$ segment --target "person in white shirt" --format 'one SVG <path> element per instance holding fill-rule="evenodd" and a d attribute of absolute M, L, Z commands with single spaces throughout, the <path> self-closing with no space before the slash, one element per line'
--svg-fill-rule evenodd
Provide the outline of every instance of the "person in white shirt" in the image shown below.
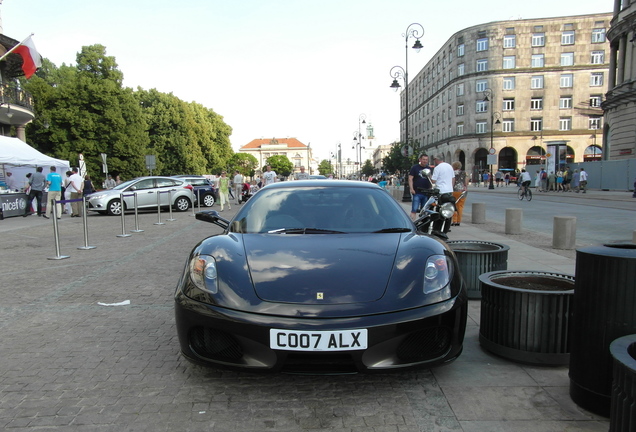
<path fill-rule="evenodd" d="M 7 188 L 12 191 L 18 190 L 19 188 L 18 183 L 16 179 L 12 174 L 11 172 L 6 172 L 6 180 Z"/>
<path fill-rule="evenodd" d="M 305 167 L 303 166 L 300 167 L 300 171 L 299 173 L 295 173 L 295 180 L 306 180 L 310 179 L 310 178 L 309 174 L 305 171 Z"/>
<path fill-rule="evenodd" d="M 451 165 L 444 161 L 444 155 L 440 154 L 434 157 L 435 165 L 431 179 L 434 187 L 438 188 L 441 194 L 453 192 L 455 173 Z"/>
<path fill-rule="evenodd" d="M 263 174 L 263 186 L 264 186 L 275 183 L 276 181 L 277 175 L 275 171 L 271 170 L 271 166 L 267 165 L 266 170 Z"/>
<path fill-rule="evenodd" d="M 68 178 L 69 182 L 67 188 L 68 189 L 70 188 L 71 196 L 71 200 L 80 199 L 82 195 L 83 186 L 84 182 L 83 178 L 78 174 L 78 169 L 73 167 L 72 171 L 72 175 Z M 79 200 L 71 203 L 72 212 L 71 217 L 80 217 L 82 214 L 82 204 Z"/>
<path fill-rule="evenodd" d="M 579 176 L 579 189 L 578 187 L 577 194 L 581 189 L 582 193 L 586 193 L 588 178 L 587 172 L 582 168 L 581 168 Z"/>
<path fill-rule="evenodd" d="M 244 182 L 243 177 L 238 170 L 235 170 L 233 179 L 234 193 L 237 205 L 242 203 L 241 202 L 242 190 L 243 190 Z"/>

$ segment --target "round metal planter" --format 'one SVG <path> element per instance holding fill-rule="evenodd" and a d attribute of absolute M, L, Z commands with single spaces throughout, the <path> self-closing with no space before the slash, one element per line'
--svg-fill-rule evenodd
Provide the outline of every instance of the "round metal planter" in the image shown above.
<path fill-rule="evenodd" d="M 507 263 L 509 247 L 508 245 L 484 241 L 462 240 L 454 240 L 445 242 L 454 252 L 458 260 L 459 268 L 464 278 L 467 288 L 467 294 L 469 299 L 479 299 L 482 297 L 479 276 L 484 273 L 503 270 L 507 270 Z"/>
<path fill-rule="evenodd" d="M 636 335 L 628 335 L 617 339 L 610 344 L 610 351 L 613 358 L 613 376 L 611 398 L 610 425 L 609 432 L 631 432 L 636 430 Z"/>
<path fill-rule="evenodd" d="M 613 363 L 610 351 L 610 344 L 616 339 L 636 333 L 636 243 L 614 243 L 583 248 L 577 250 L 575 275 L 576 285 L 574 300 L 575 313 L 571 333 L 571 356 L 569 372 L 570 382 L 570 396 L 575 403 L 589 411 L 608 417 L 610 413 L 612 385 L 612 369 Z"/>
<path fill-rule="evenodd" d="M 567 365 L 570 357 L 568 331 L 573 312 L 574 277 L 570 275 L 537 271 L 496 271 L 480 275 L 482 297 L 479 342 L 485 349 L 508 359 L 525 363 L 541 365 Z"/>

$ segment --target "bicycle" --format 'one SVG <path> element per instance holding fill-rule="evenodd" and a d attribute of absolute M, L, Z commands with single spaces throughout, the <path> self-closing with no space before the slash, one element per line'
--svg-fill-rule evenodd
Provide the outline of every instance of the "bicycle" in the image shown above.
<path fill-rule="evenodd" d="M 532 200 L 532 192 L 529 187 L 527 187 L 521 186 L 521 187 L 518 192 L 518 196 L 519 200 L 523 200 L 525 196 L 528 202 Z"/>

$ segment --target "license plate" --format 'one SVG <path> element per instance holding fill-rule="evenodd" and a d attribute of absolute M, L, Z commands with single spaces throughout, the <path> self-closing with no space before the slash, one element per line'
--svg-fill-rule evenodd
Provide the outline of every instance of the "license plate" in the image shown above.
<path fill-rule="evenodd" d="M 367 329 L 358 329 L 338 331 L 305 331 L 274 329 L 270 329 L 270 348 L 278 350 L 303 351 L 332 351 L 363 350 L 367 348 Z"/>

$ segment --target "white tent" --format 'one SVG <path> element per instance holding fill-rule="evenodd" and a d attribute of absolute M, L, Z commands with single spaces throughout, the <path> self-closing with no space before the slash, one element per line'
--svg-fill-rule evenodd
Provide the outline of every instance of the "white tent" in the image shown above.
<path fill-rule="evenodd" d="M 48 174 L 50 166 L 56 166 L 57 172 L 63 174 L 70 169 L 69 161 L 52 158 L 41 153 L 18 138 L 0 136 L 0 164 L 1 168 L 0 175 L 0 181 L 6 181 L 6 172 L 12 172 L 12 175 L 18 180 L 19 184 L 23 184 L 26 179 L 26 174 L 30 172 L 35 172 L 35 168 L 40 166 L 44 168 L 43 174 Z"/>

